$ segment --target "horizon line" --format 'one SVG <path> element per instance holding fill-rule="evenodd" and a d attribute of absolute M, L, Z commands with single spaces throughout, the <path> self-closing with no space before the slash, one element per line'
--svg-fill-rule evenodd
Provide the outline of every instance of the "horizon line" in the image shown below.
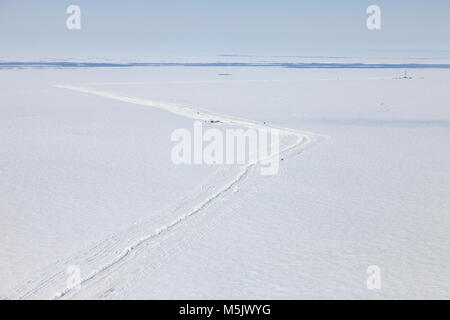
<path fill-rule="evenodd" d="M 307 63 L 287 62 L 124 62 L 73 62 L 67 61 L 37 62 L 15 61 L 0 61 L 0 69 L 35 68 L 90 68 L 113 67 L 270 67 L 293 68 L 313 68 L 336 69 L 450 69 L 450 64 L 435 63 L 431 64 L 413 63 L 332 63 L 311 62 Z"/>

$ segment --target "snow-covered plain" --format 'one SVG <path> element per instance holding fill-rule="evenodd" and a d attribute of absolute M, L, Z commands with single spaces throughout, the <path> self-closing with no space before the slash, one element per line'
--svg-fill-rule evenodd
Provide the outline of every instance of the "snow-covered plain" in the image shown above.
<path fill-rule="evenodd" d="M 408 74 L 413 79 L 393 79 L 404 74 L 400 69 L 299 69 L 256 67 L 196 67 L 18 69 L 0 70 L 0 255 L 0 297 L 11 299 L 62 298 L 82 299 L 161 298 L 263 299 L 268 298 L 449 298 L 450 286 L 450 69 L 413 69 Z M 174 165 L 170 159 L 172 130 L 191 127 L 197 113 L 188 110 L 201 110 L 201 114 L 216 115 L 224 121 L 207 126 L 222 129 L 231 126 L 272 126 L 292 133 L 297 139 L 284 138 L 282 148 L 291 148 L 283 157 L 278 175 L 261 176 L 255 166 L 221 165 Z M 381 271 L 381 289 L 369 290 L 366 285 L 369 265 L 378 265 Z M 81 288 L 67 289 L 67 269 L 71 265 L 79 266 L 82 280 Z M 179 113 L 179 105 L 188 108 Z"/>

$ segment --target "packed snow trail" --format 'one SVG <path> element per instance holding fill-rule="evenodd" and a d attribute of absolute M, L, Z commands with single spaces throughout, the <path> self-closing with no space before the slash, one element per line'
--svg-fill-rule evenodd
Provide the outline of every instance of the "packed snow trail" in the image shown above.
<path fill-rule="evenodd" d="M 261 129 L 279 129 L 281 135 L 292 135 L 300 139 L 300 145 L 305 138 L 306 142 L 310 142 L 312 137 L 319 136 L 313 133 L 300 131 L 288 128 L 277 127 L 248 120 L 241 119 L 233 117 L 210 113 L 187 105 L 171 104 L 159 102 L 122 95 L 120 95 L 108 92 L 90 89 L 72 85 L 56 85 L 55 87 L 67 89 L 95 95 L 128 103 L 129 103 L 161 109 L 177 115 L 196 120 L 208 121 L 212 120 L 216 121 L 218 120 L 223 123 L 232 125 L 241 126 L 258 130 Z M 297 146 L 299 143 L 295 143 Z"/>
<path fill-rule="evenodd" d="M 188 106 L 158 102 L 102 91 L 71 85 L 56 85 L 55 87 L 66 89 L 99 96 L 115 100 L 133 104 L 161 109 L 177 115 L 196 120 L 209 121 L 220 121 L 221 123 L 254 129 L 258 130 L 263 129 L 277 129 L 280 135 L 291 136 L 295 136 L 296 139 L 294 143 L 285 147 L 278 152 L 270 155 L 268 158 L 259 160 L 267 160 L 274 157 L 279 157 L 283 154 L 287 154 L 295 149 L 304 147 L 318 138 L 324 137 L 312 133 L 299 131 L 292 129 L 272 126 L 251 121 L 217 114 L 210 113 Z M 152 240 L 168 232 L 184 221 L 206 208 L 235 188 L 242 184 L 257 165 L 259 161 L 255 161 L 242 166 L 239 173 L 230 181 L 218 191 L 208 197 L 199 203 L 192 209 L 186 213 L 179 216 L 170 223 L 162 226 L 153 232 L 136 240 L 108 263 L 102 265 L 81 279 L 80 285 L 85 284 L 111 268 L 123 262 L 143 244 Z M 39 292 L 42 287 L 48 286 L 54 281 L 52 275 L 47 279 L 41 279 L 39 286 L 28 289 L 18 297 L 23 299 L 32 298 Z M 66 296 L 74 290 L 74 288 L 67 287 L 54 294 L 51 298 L 56 299 Z"/>
<path fill-rule="evenodd" d="M 133 244 L 124 249 L 122 253 L 109 263 L 92 272 L 87 276 L 81 280 L 80 285 L 84 284 L 106 270 L 117 264 L 127 257 L 131 252 L 135 250 L 144 243 L 153 239 L 164 233 L 169 231 L 188 218 L 209 206 L 209 205 L 232 189 L 245 179 L 254 165 L 249 165 L 243 169 L 233 181 L 211 197 L 206 199 L 190 212 L 178 217 L 170 223 L 162 226 L 153 233 L 136 240 Z M 53 299 L 58 299 L 65 295 L 73 289 L 70 288 L 66 288 L 54 295 Z"/>
<path fill-rule="evenodd" d="M 252 121 L 234 118 L 217 114 L 207 113 L 189 106 L 171 104 L 153 101 L 102 91 L 71 85 L 55 85 L 57 87 L 95 95 L 128 103 L 161 109 L 177 115 L 196 120 L 209 121 L 219 121 L 226 124 L 245 127 L 258 130 L 263 129 L 278 129 L 281 135 L 293 135 L 297 138 L 295 143 L 270 156 L 270 158 L 279 156 L 290 151 L 295 148 L 310 143 L 315 134 L 302 132 L 293 129 L 276 127 L 258 123 Z M 165 232 L 169 231 L 177 225 L 208 206 L 227 192 L 242 182 L 256 164 L 255 162 L 246 165 L 236 177 L 219 191 L 211 197 L 206 199 L 191 211 L 179 217 L 170 223 L 161 227 L 153 233 L 139 239 L 132 245 L 124 249 L 124 251 L 110 263 L 92 272 L 86 277 L 81 280 L 82 285 L 104 271 L 126 258 L 129 254 L 143 243 L 153 239 Z M 67 288 L 55 294 L 54 299 L 57 299 L 67 294 L 72 289 Z"/>

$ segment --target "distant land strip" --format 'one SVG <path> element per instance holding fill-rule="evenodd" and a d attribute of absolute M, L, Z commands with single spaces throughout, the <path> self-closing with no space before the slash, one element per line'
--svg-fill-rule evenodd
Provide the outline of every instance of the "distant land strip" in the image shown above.
<path fill-rule="evenodd" d="M 121 63 L 99 62 L 70 62 L 66 61 L 58 62 L 10 62 L 0 61 L 0 69 L 31 68 L 90 68 L 113 67 L 271 67 L 296 68 L 351 69 L 450 69 L 450 64 L 418 64 L 414 63 L 402 64 L 395 63 L 391 64 L 385 63 L 377 63 L 373 64 L 369 63 L 295 63 L 275 62 L 271 63 L 243 62 L 158 62 L 139 62 Z"/>

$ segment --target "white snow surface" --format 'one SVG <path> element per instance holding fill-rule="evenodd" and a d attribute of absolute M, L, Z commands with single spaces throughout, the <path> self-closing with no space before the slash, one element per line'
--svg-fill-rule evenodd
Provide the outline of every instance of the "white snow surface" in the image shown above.
<path fill-rule="evenodd" d="M 408 72 L 412 79 L 397 79 L 404 71 L 396 69 L 296 69 L 244 67 L 151 67 L 146 68 L 41 69 L 1 70 L 0 115 L 0 298 L 13 299 L 287 299 L 317 299 L 450 298 L 450 69 L 415 69 Z M 257 163 L 242 165 L 174 165 L 170 159 L 172 130 L 191 127 L 195 119 L 207 121 L 212 118 L 222 121 L 207 127 L 278 128 L 282 134 L 280 170 L 275 176 L 259 175 Z M 381 289 L 369 290 L 366 285 L 369 265 L 378 265 L 381 271 Z M 81 288 L 67 288 L 67 269 L 71 265 L 80 266 Z"/>

